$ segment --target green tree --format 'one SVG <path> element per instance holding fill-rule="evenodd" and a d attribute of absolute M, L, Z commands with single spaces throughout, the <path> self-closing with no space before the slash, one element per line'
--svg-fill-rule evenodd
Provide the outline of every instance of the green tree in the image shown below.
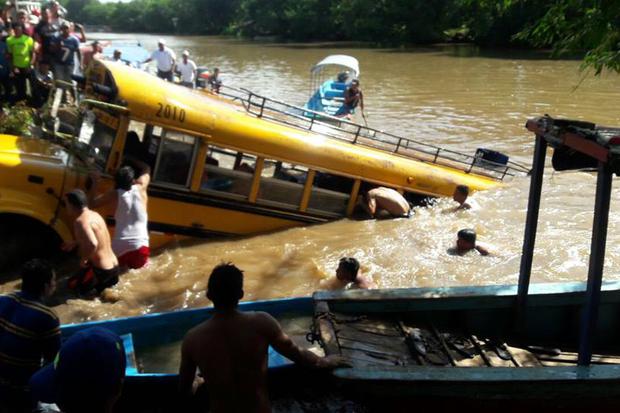
<path fill-rule="evenodd" d="M 527 40 L 537 47 L 552 47 L 556 56 L 585 52 L 583 69 L 592 68 L 598 76 L 605 69 L 620 73 L 620 0 L 557 0 L 546 11 L 543 17 L 520 32 L 516 38 Z"/>

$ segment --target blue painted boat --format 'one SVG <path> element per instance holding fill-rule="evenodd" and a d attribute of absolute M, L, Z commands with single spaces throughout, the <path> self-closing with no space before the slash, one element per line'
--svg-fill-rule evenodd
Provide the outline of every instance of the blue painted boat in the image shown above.
<path fill-rule="evenodd" d="M 360 75 L 359 63 L 357 59 L 351 56 L 343 55 L 329 55 L 311 68 L 311 95 L 304 108 L 313 111 L 304 113 L 305 116 L 314 118 L 316 116 L 315 112 L 322 113 L 332 116 L 340 116 L 343 107 L 344 97 L 344 93 L 350 82 L 352 80 Z"/>

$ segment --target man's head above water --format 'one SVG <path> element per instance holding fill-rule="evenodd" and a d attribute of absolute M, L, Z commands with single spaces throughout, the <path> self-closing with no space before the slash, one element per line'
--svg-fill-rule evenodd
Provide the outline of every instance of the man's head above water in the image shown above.
<path fill-rule="evenodd" d="M 207 298 L 213 302 L 214 306 L 217 310 L 222 310 L 233 309 L 237 307 L 238 303 L 243 297 L 244 293 L 243 288 L 243 272 L 231 263 L 222 263 L 214 268 L 209 279 L 207 289 Z"/>
<path fill-rule="evenodd" d="M 460 252 L 465 252 L 474 249 L 476 246 L 476 232 L 472 229 L 461 229 L 457 234 L 457 250 Z"/>

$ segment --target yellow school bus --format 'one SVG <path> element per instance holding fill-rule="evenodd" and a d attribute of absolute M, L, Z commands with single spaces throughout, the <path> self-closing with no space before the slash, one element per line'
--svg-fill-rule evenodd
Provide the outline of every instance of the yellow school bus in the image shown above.
<path fill-rule="evenodd" d="M 99 171 L 103 181 L 101 191 L 111 187 L 114 173 L 128 156 L 137 158 L 151 167 L 152 177 L 149 193 L 149 229 L 159 244 L 173 236 L 201 237 L 256 234 L 302 225 L 320 223 L 352 215 L 360 191 L 374 184 L 391 187 L 410 197 L 450 196 L 457 184 L 467 185 L 473 190 L 483 190 L 499 185 L 502 178 L 514 172 L 511 168 L 428 146 L 421 150 L 416 142 L 353 124 L 335 125 L 323 122 L 293 107 L 255 95 L 224 97 L 171 84 L 132 68 L 112 62 L 93 61 L 81 86 L 84 96 L 70 137 L 55 143 L 43 139 L 0 136 L 0 234 L 3 244 L 2 257 L 25 250 L 36 251 L 37 239 L 46 249 L 72 237 L 62 200 L 63 193 L 87 186 L 89 172 Z M 113 210 L 104 208 L 101 212 L 113 226 Z"/>

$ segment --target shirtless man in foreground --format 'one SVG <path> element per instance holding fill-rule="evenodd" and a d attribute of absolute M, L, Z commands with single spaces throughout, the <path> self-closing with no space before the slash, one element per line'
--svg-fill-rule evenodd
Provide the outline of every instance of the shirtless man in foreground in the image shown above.
<path fill-rule="evenodd" d="M 336 276 L 321 283 L 321 288 L 332 289 L 343 289 L 347 288 L 360 289 L 373 289 L 377 287 L 372 281 L 363 275 L 360 269 L 360 265 L 357 259 L 349 257 L 344 257 L 340 259 L 336 272 Z"/>
<path fill-rule="evenodd" d="M 385 187 L 377 187 L 364 194 L 364 201 L 363 206 L 372 217 L 376 218 L 382 210 L 387 212 L 392 217 L 407 217 L 410 212 L 410 207 L 407 201 L 400 193 L 393 189 Z"/>
<path fill-rule="evenodd" d="M 81 271 L 69 280 L 69 287 L 78 290 L 84 294 L 95 288 L 99 293 L 104 289 L 117 283 L 119 272 L 118 261 L 111 248 L 111 239 L 105 222 L 100 214 L 89 209 L 86 195 L 82 190 L 76 189 L 64 195 L 69 214 L 74 220 L 73 232 L 76 241 L 62 245 L 64 250 L 69 251 L 77 247 L 80 258 Z"/>
<path fill-rule="evenodd" d="M 262 312 L 242 312 L 237 309 L 238 302 L 243 296 L 243 273 L 231 263 L 220 265 L 214 268 L 209 279 L 206 296 L 213 302 L 215 310 L 213 317 L 189 331 L 184 339 L 181 354 L 180 377 L 180 392 L 186 396 L 190 396 L 197 367 L 200 371 L 208 388 L 210 412 L 261 412 L 271 412 L 267 388 L 268 349 L 270 344 L 276 351 L 293 361 L 314 368 L 332 368 L 345 365 L 340 357 L 320 357 L 311 352 L 296 345 L 282 330 L 278 322 L 269 314 Z"/>

